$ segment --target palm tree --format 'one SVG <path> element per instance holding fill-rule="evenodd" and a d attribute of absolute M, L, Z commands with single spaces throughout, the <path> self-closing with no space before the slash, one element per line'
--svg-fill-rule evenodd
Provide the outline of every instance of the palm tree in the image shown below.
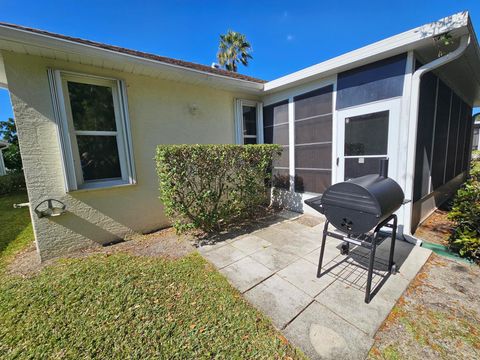
<path fill-rule="evenodd" d="M 250 43 L 246 39 L 245 35 L 231 30 L 230 30 L 225 34 L 220 36 L 219 50 L 217 54 L 217 60 L 221 66 L 225 67 L 226 70 L 237 72 L 237 63 L 241 62 L 244 66 L 248 66 L 248 60 L 253 58 L 249 53 L 252 51 Z"/>

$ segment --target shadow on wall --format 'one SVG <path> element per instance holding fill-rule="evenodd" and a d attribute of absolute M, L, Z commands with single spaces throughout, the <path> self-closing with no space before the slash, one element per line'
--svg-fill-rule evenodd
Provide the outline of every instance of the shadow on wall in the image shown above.
<path fill-rule="evenodd" d="M 445 204 L 448 200 L 453 198 L 457 190 L 465 180 L 466 174 L 467 173 L 463 172 L 458 175 L 447 183 L 439 187 L 429 194 L 413 203 L 412 218 L 412 233 L 414 233 L 420 224 L 424 221 L 438 208 Z"/>
<path fill-rule="evenodd" d="M 96 244 L 103 245 L 123 240 L 127 236 L 134 233 L 130 230 L 128 230 L 123 234 L 113 233 L 100 226 L 93 223 L 68 211 L 62 216 L 49 218 L 49 220 L 61 226 L 69 231 L 76 233 Z"/>

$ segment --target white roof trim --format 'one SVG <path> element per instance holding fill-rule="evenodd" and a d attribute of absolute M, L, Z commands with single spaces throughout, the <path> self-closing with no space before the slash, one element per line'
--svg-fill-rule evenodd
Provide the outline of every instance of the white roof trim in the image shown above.
<path fill-rule="evenodd" d="M 33 33 L 29 31 L 0 25 L 0 40 L 12 41 L 20 44 L 44 48 L 50 50 L 102 58 L 107 60 L 118 61 L 126 61 L 164 71 L 179 71 L 197 79 L 259 94 L 263 92 L 271 93 L 324 77 L 331 76 L 339 72 L 411 50 L 435 36 L 453 30 L 465 28 L 465 32 L 469 31 L 469 17 L 468 12 L 461 12 L 413 29 L 366 46 L 263 84 L 242 79 L 234 78 L 155 60 L 102 48 L 44 34 Z M 474 41 L 476 48 L 478 44 Z"/>
<path fill-rule="evenodd" d="M 111 59 L 120 59 L 143 64 L 149 64 L 161 68 L 172 68 L 189 74 L 193 76 L 201 77 L 210 81 L 217 81 L 224 84 L 231 84 L 245 89 L 261 91 L 264 88 L 262 83 L 222 75 L 191 68 L 134 55 L 81 43 L 72 40 L 64 39 L 49 35 L 36 33 L 26 30 L 0 25 L 0 40 L 4 40 L 16 42 L 23 45 L 29 45 L 67 53 L 82 54 L 93 56 L 98 56 Z"/>
<path fill-rule="evenodd" d="M 362 65 L 390 55 L 395 55 L 404 51 L 418 43 L 437 35 L 467 26 L 469 22 L 469 17 L 468 12 L 461 12 L 416 28 L 374 43 L 331 59 L 279 78 L 266 83 L 263 88 L 267 92 L 275 91 L 307 81 L 311 81 L 311 78 L 328 76 L 334 72 L 338 72 L 344 68 Z"/>

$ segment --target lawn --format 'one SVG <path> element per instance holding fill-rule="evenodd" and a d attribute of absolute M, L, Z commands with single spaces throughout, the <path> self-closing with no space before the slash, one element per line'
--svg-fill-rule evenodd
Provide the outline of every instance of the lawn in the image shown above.
<path fill-rule="evenodd" d="M 33 241 L 33 232 L 28 208 L 13 209 L 13 204 L 18 203 L 23 203 L 28 201 L 27 195 L 23 192 L 6 196 L 4 195 L 0 196 L 0 266 L 10 257 L 17 252 L 22 249 Z"/>
<path fill-rule="evenodd" d="M 0 352 L 2 359 L 35 358 L 148 358 L 189 359 L 206 358 L 304 358 L 273 327 L 270 322 L 244 300 L 212 266 L 195 253 L 177 260 L 136 256 L 119 253 L 112 255 L 96 255 L 85 258 L 62 260 L 43 269 L 39 274 L 25 278 L 10 275 L 0 269 Z M 1 199 L 2 243 L 2 256 L 10 257 L 32 239 L 31 229 L 25 222 L 25 212 L 11 209 L 8 203 L 22 201 L 21 194 Z M 6 242 L 3 229 L 5 224 L 9 224 L 6 233 Z"/>

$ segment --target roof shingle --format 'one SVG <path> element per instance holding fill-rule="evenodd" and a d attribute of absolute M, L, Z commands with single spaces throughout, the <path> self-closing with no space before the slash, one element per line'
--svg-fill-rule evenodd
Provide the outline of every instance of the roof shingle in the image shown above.
<path fill-rule="evenodd" d="M 8 23 L 0 22 L 0 26 L 2 26 L 38 34 L 56 38 L 81 44 L 129 55 L 139 57 L 164 63 L 204 72 L 210 73 L 216 75 L 228 77 L 241 80 L 259 83 L 263 84 L 267 81 L 229 71 L 214 68 L 204 65 L 172 58 L 130 49 L 79 38 L 64 35 L 28 27 Z"/>

